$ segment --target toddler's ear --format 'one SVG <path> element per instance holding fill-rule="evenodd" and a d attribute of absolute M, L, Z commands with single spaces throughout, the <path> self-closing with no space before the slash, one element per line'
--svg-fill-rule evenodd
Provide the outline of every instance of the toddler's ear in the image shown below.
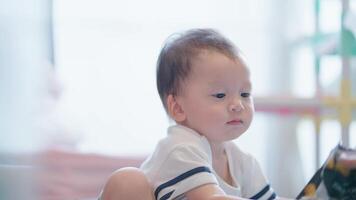
<path fill-rule="evenodd" d="M 177 101 L 175 97 L 171 94 L 167 96 L 167 107 L 169 114 L 175 121 L 179 123 L 179 122 L 183 122 L 186 118 L 185 114 L 181 106 Z"/>

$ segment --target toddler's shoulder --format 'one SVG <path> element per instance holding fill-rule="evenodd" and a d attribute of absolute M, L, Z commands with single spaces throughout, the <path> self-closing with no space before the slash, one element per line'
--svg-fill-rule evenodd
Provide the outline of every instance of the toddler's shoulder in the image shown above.
<path fill-rule="evenodd" d="M 205 137 L 200 136 L 199 134 L 188 128 L 179 125 L 177 126 L 173 126 L 168 129 L 168 133 L 166 137 L 159 141 L 153 153 L 143 164 L 144 167 L 147 168 L 147 166 L 155 166 L 156 169 L 160 168 L 168 163 L 174 163 L 183 162 L 179 164 L 189 163 L 189 161 L 197 160 L 204 161 L 204 163 L 211 163 L 211 154 L 209 144 Z"/>
<path fill-rule="evenodd" d="M 186 149 L 197 150 L 199 150 L 207 153 L 210 154 L 210 150 L 209 143 L 206 138 L 200 135 L 196 132 L 184 126 L 179 125 L 175 125 L 168 128 L 168 132 L 167 136 L 158 143 L 157 148 L 162 149 L 164 152 L 169 153 L 173 151 L 178 151 Z"/>

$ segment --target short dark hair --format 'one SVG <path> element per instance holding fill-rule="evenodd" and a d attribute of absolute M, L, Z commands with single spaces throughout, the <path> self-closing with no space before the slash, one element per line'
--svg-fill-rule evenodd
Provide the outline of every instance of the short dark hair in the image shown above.
<path fill-rule="evenodd" d="M 196 57 L 203 50 L 213 50 L 223 54 L 233 59 L 238 57 L 238 51 L 234 44 L 217 31 L 213 29 L 190 29 L 190 30 L 170 36 L 165 43 L 159 55 L 157 62 L 157 70 L 156 74 L 157 88 L 162 102 L 167 112 L 166 98 L 169 94 L 176 95 L 181 91 L 181 82 L 187 78 L 191 69 L 191 65 L 192 59 Z"/>

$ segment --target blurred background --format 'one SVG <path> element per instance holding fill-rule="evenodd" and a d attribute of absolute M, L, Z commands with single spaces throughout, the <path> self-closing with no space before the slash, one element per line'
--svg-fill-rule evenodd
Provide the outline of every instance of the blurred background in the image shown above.
<path fill-rule="evenodd" d="M 352 0 L 227 0 L 217 1 L 209 0 L 181 1 L 95 0 L 0 0 L 0 178 L 0 199 L 54 199 L 94 199 L 108 175 L 114 170 L 123 166 L 138 166 L 143 159 L 152 152 L 158 140 L 164 136 L 170 123 L 161 104 L 155 83 L 156 60 L 165 39 L 173 33 L 192 28 L 215 28 L 233 41 L 243 52 L 251 70 L 256 108 L 255 118 L 250 129 L 235 141 L 242 149 L 254 155 L 260 163 L 272 186 L 280 196 L 295 197 L 327 157 L 330 151 L 340 142 L 349 147 L 356 147 L 356 41 L 356 1 Z"/>

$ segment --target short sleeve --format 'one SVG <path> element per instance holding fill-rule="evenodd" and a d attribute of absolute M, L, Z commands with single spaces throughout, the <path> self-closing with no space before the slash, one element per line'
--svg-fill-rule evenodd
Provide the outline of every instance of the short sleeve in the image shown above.
<path fill-rule="evenodd" d="M 243 185 L 243 191 L 244 195 L 243 195 L 245 198 L 263 200 L 268 200 L 277 198 L 275 193 L 268 182 L 255 158 L 251 157 L 250 156 L 249 162 L 246 162 L 244 167 L 245 169 L 245 173 Z"/>
<path fill-rule="evenodd" d="M 158 169 L 152 180 L 154 188 L 154 194 L 156 199 L 172 199 L 185 193 L 195 188 L 205 184 L 217 184 L 217 181 L 212 171 L 207 155 L 204 151 L 193 145 L 181 145 L 174 148 L 167 156 Z"/>

